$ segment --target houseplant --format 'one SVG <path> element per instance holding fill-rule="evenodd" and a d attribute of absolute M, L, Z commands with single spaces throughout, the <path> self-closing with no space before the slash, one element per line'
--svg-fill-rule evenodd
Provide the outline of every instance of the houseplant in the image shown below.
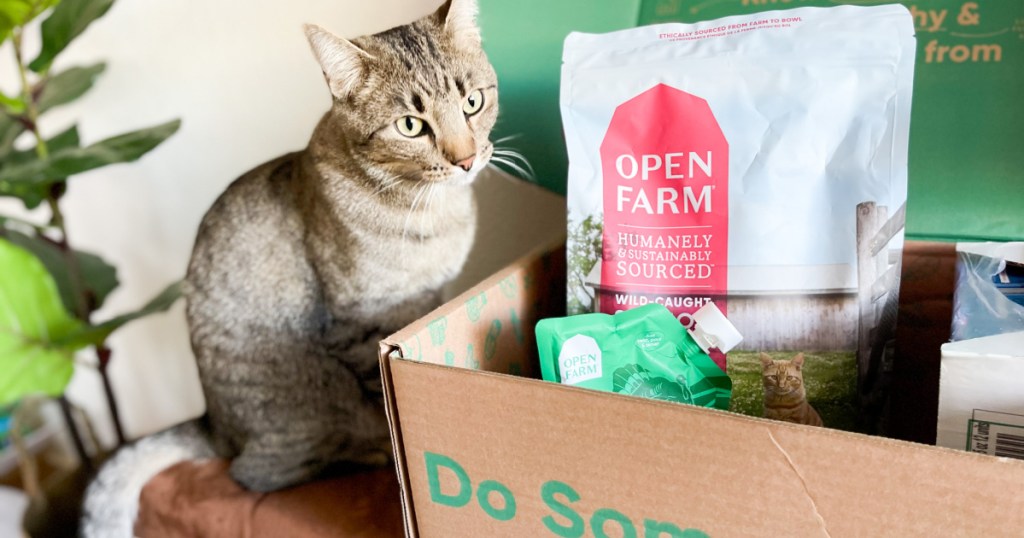
<path fill-rule="evenodd" d="M 71 418 L 63 392 L 76 365 L 88 364 L 99 370 L 119 443 L 125 440 L 107 371 L 114 352 L 106 343 L 110 334 L 134 319 L 167 309 L 179 297 L 179 283 L 173 283 L 136 311 L 99 321 L 94 314 L 118 284 L 116 269 L 99 256 L 72 247 L 60 205 L 70 179 L 83 172 L 118 163 L 134 161 L 159 145 L 180 128 L 177 120 L 83 145 L 76 124 L 47 139 L 41 134 L 40 119 L 50 110 L 72 102 L 87 92 L 105 69 L 104 63 L 51 70 L 54 61 L 67 46 L 110 8 L 114 0 L 1 0 L 0 5 L 0 40 L 11 43 L 19 80 L 18 92 L 0 93 L 0 196 L 17 198 L 29 211 L 45 205 L 44 218 L 35 220 L 0 215 L 0 408 L 10 408 L 28 394 L 43 394 L 60 399 L 67 418 Z M 31 21 L 45 17 L 39 27 L 41 48 L 31 59 L 24 45 L 24 36 L 37 27 Z M 75 436 L 80 454 L 86 458 L 79 437 Z"/>

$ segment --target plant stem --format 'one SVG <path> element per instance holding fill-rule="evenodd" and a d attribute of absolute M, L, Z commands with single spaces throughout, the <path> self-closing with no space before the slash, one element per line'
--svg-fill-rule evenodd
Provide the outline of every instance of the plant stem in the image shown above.
<path fill-rule="evenodd" d="M 40 238 L 46 241 L 51 241 L 45 234 L 48 230 L 48 226 L 44 225 L 39 225 L 24 219 L 2 215 L 4 216 L 0 216 L 0 230 L 1 232 L 5 222 L 11 222 L 24 227 L 33 229 Z"/>
<path fill-rule="evenodd" d="M 51 214 L 51 225 L 60 231 L 60 238 L 57 243 L 64 256 L 68 266 L 72 295 L 75 299 L 75 315 L 84 321 L 88 322 L 90 310 L 85 291 L 77 258 L 70 246 L 64 218 L 58 202 L 60 197 L 60 191 L 52 187 L 47 195 L 47 201 Z M 46 159 L 49 153 L 46 144 L 41 135 L 38 124 L 38 107 L 28 80 L 28 70 L 24 62 L 21 45 L 21 29 L 15 29 L 12 35 L 12 42 L 22 86 L 22 94 L 26 104 L 26 116 L 28 120 L 27 128 L 32 132 L 36 140 L 36 154 L 41 159 Z"/>
<path fill-rule="evenodd" d="M 67 263 L 72 295 L 75 299 L 76 316 L 88 323 L 94 306 L 89 304 L 77 257 L 70 245 L 64 217 L 59 205 L 63 192 L 59 183 L 53 185 L 47 194 L 47 201 L 51 214 L 51 226 L 60 231 L 60 239 L 55 243 L 63 254 Z M 41 160 L 49 157 L 48 149 L 38 127 L 38 106 L 28 80 L 28 71 L 24 62 L 21 47 L 21 28 L 13 30 L 12 40 L 22 86 L 22 94 L 26 104 L 26 128 L 31 131 L 36 140 L 36 154 Z M 119 447 L 126 442 L 117 405 L 107 371 L 113 351 L 102 342 L 95 347 L 99 363 L 99 370 L 112 420 L 118 440 Z M 66 399 L 62 396 L 60 401 L 76 447 L 86 468 L 91 470 L 91 463 L 88 459 L 78 432 L 74 425 Z"/>
<path fill-rule="evenodd" d="M 50 208 L 52 217 L 51 224 L 60 231 L 60 238 L 57 242 L 57 245 L 64 255 L 67 264 L 72 295 L 75 299 L 75 308 L 77 317 L 88 323 L 91 312 L 91 308 L 88 302 L 77 257 L 70 246 L 63 216 L 57 198 L 52 194 L 48 194 L 47 201 Z"/>
<path fill-rule="evenodd" d="M 126 440 L 121 423 L 119 409 L 115 399 L 114 395 L 107 371 L 108 366 L 112 355 L 112 350 L 108 347 L 104 341 L 96 346 L 99 363 L 98 368 L 103 383 L 105 394 L 118 441 L 118 446 L 125 444 Z"/>
<path fill-rule="evenodd" d="M 73 415 L 71 407 L 65 396 L 61 395 L 58 399 L 59 404 L 74 446 L 83 467 L 87 472 L 91 473 L 93 469 L 92 461 L 85 448 L 80 431 Z"/>
<path fill-rule="evenodd" d="M 22 95 L 26 105 L 26 115 L 30 125 L 30 129 L 36 139 L 37 144 L 35 149 L 38 156 L 42 159 L 48 158 L 48 149 L 38 129 L 38 110 L 27 75 L 28 71 L 24 62 L 21 47 L 21 28 L 15 28 L 12 34 L 12 41 L 22 87 Z"/>

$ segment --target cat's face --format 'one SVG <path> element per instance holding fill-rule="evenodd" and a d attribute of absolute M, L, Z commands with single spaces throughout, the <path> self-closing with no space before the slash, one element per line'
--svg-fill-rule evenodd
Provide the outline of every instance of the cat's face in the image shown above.
<path fill-rule="evenodd" d="M 331 116 L 346 145 L 345 150 L 369 172 L 381 179 L 401 178 L 405 180 L 465 184 L 488 162 L 494 150 L 488 138 L 497 118 L 498 108 L 496 75 L 481 47 L 475 20 L 476 9 L 475 0 L 449 0 L 435 13 L 408 25 L 348 41 L 335 37 L 318 28 L 308 26 L 307 34 L 323 69 L 334 98 Z"/>
<path fill-rule="evenodd" d="M 802 390 L 803 386 L 802 371 L 804 360 L 803 353 L 798 354 L 791 360 L 774 360 L 762 352 L 760 356 L 762 367 L 762 378 L 764 386 L 766 392 L 780 395 L 787 394 Z"/>

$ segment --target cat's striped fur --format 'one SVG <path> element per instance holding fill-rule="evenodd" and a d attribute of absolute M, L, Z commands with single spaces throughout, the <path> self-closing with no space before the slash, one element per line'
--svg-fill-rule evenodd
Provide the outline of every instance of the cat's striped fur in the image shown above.
<path fill-rule="evenodd" d="M 406 26 L 347 41 L 311 25 L 305 30 L 332 94 L 333 106 L 318 124 L 307 148 L 263 164 L 236 180 L 213 205 L 201 223 L 187 274 L 186 312 L 207 406 L 207 418 L 215 454 L 234 459 L 229 472 L 244 486 L 262 492 L 309 480 L 337 462 L 386 462 L 390 452 L 376 355 L 379 340 L 437 306 L 439 289 L 462 268 L 475 232 L 475 204 L 469 185 L 494 152 L 488 137 L 497 117 L 497 78 L 481 47 L 474 0 L 449 0 L 435 13 Z M 419 136 L 409 136 L 415 125 L 424 126 Z"/>

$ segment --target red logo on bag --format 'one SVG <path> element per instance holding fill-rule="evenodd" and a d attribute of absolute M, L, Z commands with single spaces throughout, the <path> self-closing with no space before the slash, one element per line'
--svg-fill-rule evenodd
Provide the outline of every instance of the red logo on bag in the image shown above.
<path fill-rule="evenodd" d="M 604 200 L 603 260 L 601 269 L 600 311 L 610 313 L 654 302 L 665 304 L 684 324 L 689 324 L 689 315 L 711 300 L 726 313 L 728 258 L 728 144 L 707 102 L 701 98 L 660 83 L 617 107 L 601 146 Z M 724 357 L 720 354 L 715 359 L 724 370 Z"/>

